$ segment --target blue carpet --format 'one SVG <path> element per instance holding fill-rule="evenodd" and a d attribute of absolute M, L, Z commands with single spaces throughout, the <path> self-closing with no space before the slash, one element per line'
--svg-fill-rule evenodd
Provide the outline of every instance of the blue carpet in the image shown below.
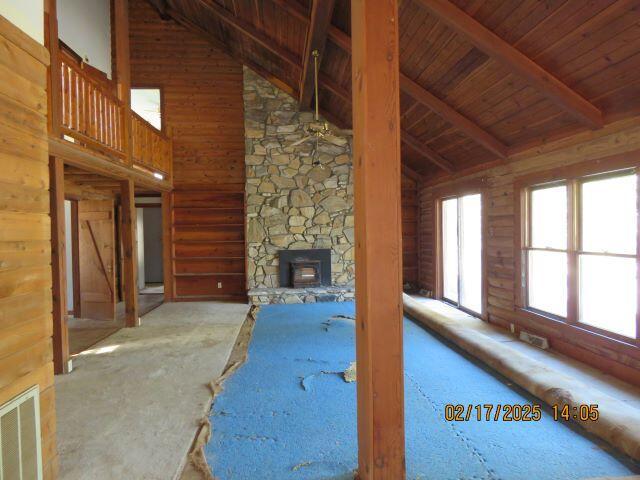
<path fill-rule="evenodd" d="M 216 399 L 211 414 L 213 434 L 204 451 L 214 473 L 220 480 L 269 479 L 335 480 L 350 479 L 357 463 L 356 416 L 356 385 L 344 381 L 341 374 L 355 358 L 354 320 L 331 317 L 354 314 L 353 303 L 319 303 L 302 305 L 276 305 L 263 307 L 258 317 L 249 349 L 249 360 L 225 384 L 225 389 Z M 545 410 L 541 422 L 448 422 L 444 420 L 444 405 L 448 403 L 471 404 L 497 403 L 508 404 L 538 403 L 532 397 L 493 374 L 438 338 L 410 321 L 405 320 L 405 378 L 407 479 L 524 479 L 528 480 L 567 479 L 630 475 L 638 469 L 629 462 L 604 450 L 596 441 L 565 425 L 552 420 L 550 411 Z"/>

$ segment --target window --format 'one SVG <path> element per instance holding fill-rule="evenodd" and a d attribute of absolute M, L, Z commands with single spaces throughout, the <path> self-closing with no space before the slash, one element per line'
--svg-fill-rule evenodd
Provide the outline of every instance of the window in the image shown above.
<path fill-rule="evenodd" d="M 604 333 L 611 333 L 629 338 L 637 338 L 637 266 L 638 258 L 637 245 L 637 174 L 628 172 L 583 177 L 530 187 L 526 190 L 525 201 L 523 260 L 525 307 L 560 320 Z"/>
<path fill-rule="evenodd" d="M 160 88 L 131 88 L 131 109 L 158 130 L 162 130 L 161 94 Z"/>
<path fill-rule="evenodd" d="M 481 215 L 481 194 L 473 194 L 464 196 L 444 199 L 441 204 L 442 223 L 441 227 L 442 235 L 442 298 L 458 306 L 477 314 L 482 314 L 482 238 Z"/>

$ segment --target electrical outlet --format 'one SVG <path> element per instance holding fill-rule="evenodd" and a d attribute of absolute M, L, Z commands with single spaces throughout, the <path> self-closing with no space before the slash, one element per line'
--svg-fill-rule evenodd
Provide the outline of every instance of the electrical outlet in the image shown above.
<path fill-rule="evenodd" d="M 217 288 L 220 289 L 222 288 L 222 282 L 218 282 L 217 284 Z"/>

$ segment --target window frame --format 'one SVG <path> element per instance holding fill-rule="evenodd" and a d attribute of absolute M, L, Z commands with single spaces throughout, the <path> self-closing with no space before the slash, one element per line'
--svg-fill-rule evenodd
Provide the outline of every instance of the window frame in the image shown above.
<path fill-rule="evenodd" d="M 486 321 L 488 317 L 487 300 L 488 285 L 487 270 L 487 213 L 488 209 L 487 198 L 486 179 L 484 178 L 473 179 L 456 186 L 436 189 L 434 193 L 434 218 L 435 222 L 434 235 L 434 243 L 436 250 L 434 261 L 435 267 L 435 288 L 434 297 L 468 314 Z M 445 200 L 458 198 L 458 225 L 460 221 L 460 200 L 463 196 L 480 194 L 481 202 L 481 307 L 482 312 L 475 312 L 449 299 L 444 296 L 443 233 L 443 220 L 442 207 Z M 458 278 L 458 296 L 460 296 L 460 278 Z M 458 248 L 458 257 L 460 252 Z"/>
<path fill-rule="evenodd" d="M 637 159 L 623 154 L 618 156 L 610 157 L 611 163 L 606 167 L 603 159 L 520 177 L 515 184 L 515 193 L 519 195 L 519 208 L 516 214 L 516 236 L 515 240 L 516 264 L 516 308 L 528 319 L 538 323 L 548 321 L 553 324 L 565 326 L 573 332 L 583 332 L 593 336 L 638 347 L 640 343 L 640 173 Z M 546 250 L 531 247 L 531 192 L 538 188 L 562 183 L 567 186 L 567 314 L 566 318 L 536 309 L 528 306 L 528 252 L 532 250 Z M 636 338 L 630 337 L 584 323 L 579 321 L 579 260 L 581 255 L 590 255 L 631 258 L 636 258 L 636 292 L 638 303 L 636 314 Z M 636 175 L 637 229 L 635 254 L 624 254 L 586 251 L 582 249 L 581 208 L 582 185 L 588 182 L 621 176 L 631 174 Z M 565 251 L 556 249 L 550 251 Z"/>

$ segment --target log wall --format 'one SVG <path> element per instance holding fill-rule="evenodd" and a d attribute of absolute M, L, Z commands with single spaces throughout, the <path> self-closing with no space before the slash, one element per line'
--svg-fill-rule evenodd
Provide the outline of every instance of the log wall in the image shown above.
<path fill-rule="evenodd" d="M 163 122 L 171 129 L 173 141 L 174 177 L 174 191 L 171 198 L 172 248 L 171 269 L 173 300 L 246 300 L 244 228 L 244 138 L 242 65 L 198 36 L 172 21 L 163 21 L 145 0 L 131 0 L 130 5 L 131 70 L 133 87 L 161 87 L 163 102 Z"/>
<path fill-rule="evenodd" d="M 521 176 L 535 172 L 549 171 L 586 162 L 598 161 L 604 173 L 613 160 L 608 157 L 627 152 L 631 162 L 637 154 L 637 165 L 640 165 L 640 119 L 628 119 L 611 124 L 603 129 L 582 134 L 536 148 L 513 156 L 507 164 L 450 181 L 423 187 L 419 193 L 420 213 L 420 286 L 431 292 L 436 292 L 436 236 L 435 203 L 440 191 L 459 187 L 469 183 L 476 183 L 483 178 L 488 201 L 484 205 L 487 219 L 485 245 L 487 264 L 487 320 L 508 329 L 512 323 L 518 329 L 522 329 L 548 337 L 552 348 L 592 365 L 620 378 L 640 385 L 640 348 L 587 333 L 577 331 L 560 324 L 535 320 L 521 312 L 516 306 L 515 234 L 519 226 L 517 218 L 518 212 L 514 183 Z"/>
<path fill-rule="evenodd" d="M 47 50 L 0 15 L 0 131 L 0 330 L 0 405 L 34 385 L 40 387 L 41 427 L 44 479 L 56 478 L 57 458 L 55 439 L 55 402 L 53 381 L 52 320 L 51 224 L 49 213 L 49 169 L 48 164 L 46 70 L 49 60 Z"/>
<path fill-rule="evenodd" d="M 419 271 L 418 228 L 419 213 L 418 202 L 418 186 L 416 181 L 404 175 L 402 177 L 402 233 L 403 255 L 403 284 L 410 289 L 416 288 L 418 282 Z"/>

